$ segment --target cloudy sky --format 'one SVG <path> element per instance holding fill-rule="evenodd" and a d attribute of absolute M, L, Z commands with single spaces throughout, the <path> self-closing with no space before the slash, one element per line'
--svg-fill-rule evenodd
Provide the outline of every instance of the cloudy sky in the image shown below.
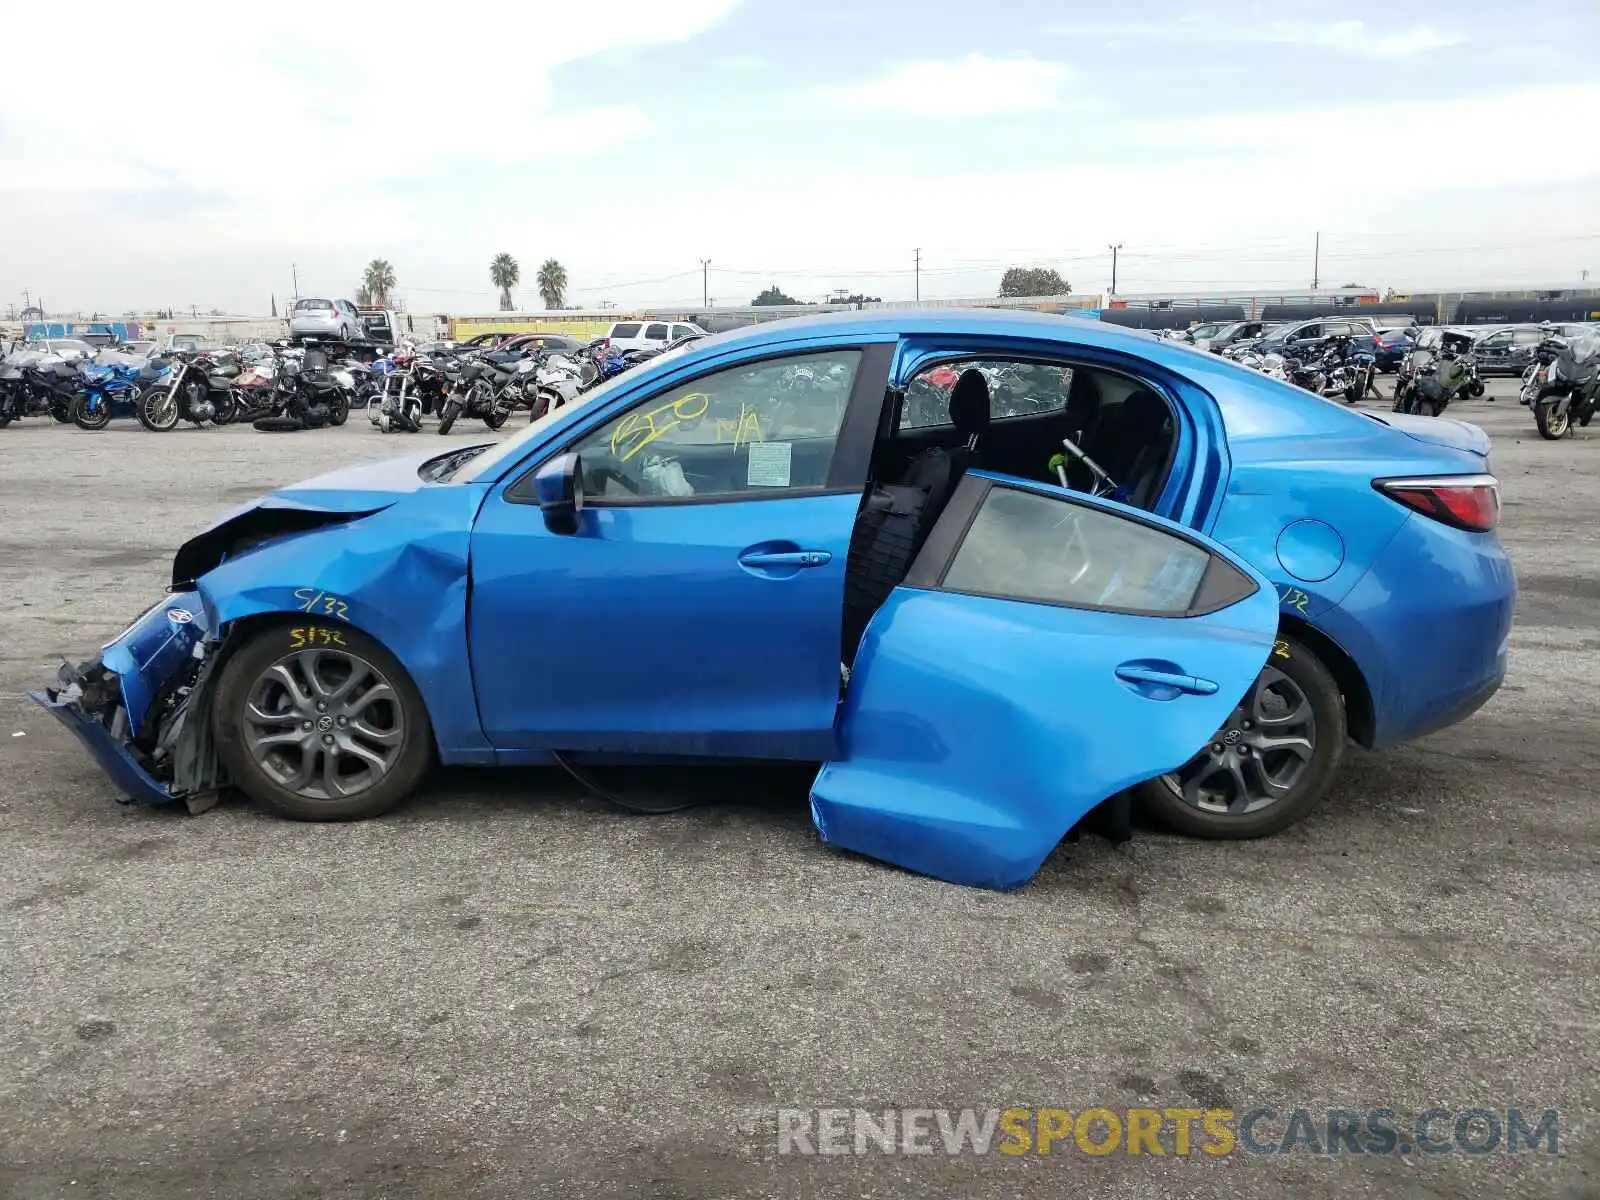
<path fill-rule="evenodd" d="M 290 292 L 294 268 L 303 294 L 350 295 L 366 260 L 392 261 L 404 301 L 414 310 L 491 311 L 490 258 L 507 250 L 524 264 L 519 304 L 538 307 L 533 268 L 549 256 L 568 267 L 570 304 L 699 302 L 704 257 L 715 302 L 745 303 L 770 282 L 806 300 L 840 287 L 895 298 L 912 295 L 915 248 L 921 248 L 923 296 L 991 295 L 1006 264 L 1054 265 L 1079 292 L 1104 290 L 1116 241 L 1122 292 L 1306 286 L 1320 229 L 1322 282 L 1420 287 L 1600 280 L 1600 2 L 1545 0 L 1532 7 L 1477 0 L 1429 4 L 1034 0 L 676 0 L 315 8 L 244 2 L 189 4 L 158 0 L 139 11 L 90 0 L 38 21 L 34 55 L 13 39 L 0 82 L 0 310 L 29 293 L 55 310 L 192 306 L 258 313 Z M 86 34 L 46 54 L 48 27 Z"/>

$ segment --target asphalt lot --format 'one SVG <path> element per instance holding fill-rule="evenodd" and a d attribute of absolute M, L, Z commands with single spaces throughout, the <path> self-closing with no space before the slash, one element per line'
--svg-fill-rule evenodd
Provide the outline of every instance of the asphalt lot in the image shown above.
<path fill-rule="evenodd" d="M 1549 445 L 1513 398 L 1459 408 L 1492 434 L 1505 500 L 1502 528 L 1522 585 L 1509 682 L 1472 720 L 1395 752 L 1351 752 L 1332 801 L 1297 829 L 1261 843 L 1208 845 L 1147 831 L 1119 849 L 1093 837 L 1063 845 L 1031 886 L 1010 896 L 960 889 L 824 850 L 811 830 L 802 780 L 749 776 L 737 801 L 668 817 L 621 817 L 547 772 L 447 772 L 391 818 L 356 826 L 295 826 L 231 801 L 202 816 L 122 808 L 75 742 L 19 694 L 48 680 L 61 657 L 85 658 L 159 594 L 176 545 L 223 510 L 308 473 L 416 447 L 416 437 L 382 437 L 359 417 L 343 430 L 272 437 L 237 428 L 151 435 L 124 421 L 97 435 L 31 420 L 0 432 L 0 996 L 0 1197 L 227 1197 L 1007 1195 L 1088 1189 L 1105 1196 L 1600 1197 L 1600 826 L 1593 785 L 1600 761 L 1600 426 Z M 778 1157 L 773 1109 L 833 1105 L 1005 1108 L 1008 1104 L 1064 1106 L 1560 1109 L 1560 1153 L 1289 1157 Z"/>

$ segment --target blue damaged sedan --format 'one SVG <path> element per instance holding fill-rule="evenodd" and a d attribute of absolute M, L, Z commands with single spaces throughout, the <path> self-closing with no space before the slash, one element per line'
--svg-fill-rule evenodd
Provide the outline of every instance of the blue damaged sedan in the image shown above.
<path fill-rule="evenodd" d="M 400 803 L 434 762 L 485 765 L 799 760 L 820 764 L 810 795 L 815 824 L 826 843 L 959 883 L 1006 888 L 1024 884 L 1068 831 L 1109 798 L 1128 799 L 1194 836 L 1252 838 L 1287 827 L 1325 796 L 1348 740 L 1383 748 L 1463 719 L 1493 694 L 1504 676 L 1516 581 L 1494 531 L 1500 500 L 1483 432 L 1466 424 L 1350 410 L 1173 342 L 1074 318 L 986 311 L 883 310 L 772 322 L 668 351 L 498 443 L 349 468 L 278 491 L 227 516 L 177 550 L 170 592 L 92 659 L 37 694 L 134 803 L 202 805 L 229 786 L 288 818 L 369 818 Z"/>

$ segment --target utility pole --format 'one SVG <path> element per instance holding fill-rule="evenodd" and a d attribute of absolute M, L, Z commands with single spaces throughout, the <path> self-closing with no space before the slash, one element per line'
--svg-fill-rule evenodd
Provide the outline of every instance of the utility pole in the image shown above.
<path fill-rule="evenodd" d="M 1320 231 L 1317 231 L 1315 236 L 1314 249 L 1314 267 L 1313 278 L 1311 286 L 1313 291 L 1318 290 L 1320 275 Z"/>
<path fill-rule="evenodd" d="M 1108 248 L 1111 252 L 1112 256 L 1111 290 L 1110 294 L 1114 297 L 1117 293 L 1118 255 L 1124 244 L 1118 243 L 1116 244 L 1108 244 Z"/>
<path fill-rule="evenodd" d="M 297 264 L 291 264 L 292 277 L 293 281 L 293 291 L 294 299 L 298 300 L 298 289 Z"/>
<path fill-rule="evenodd" d="M 702 258 L 698 260 L 702 267 L 703 285 L 703 306 L 709 307 L 708 282 L 708 272 L 709 264 L 711 260 L 707 258 Z"/>
<path fill-rule="evenodd" d="M 915 293 L 915 299 L 920 303 L 920 248 L 915 248 L 914 253 Z"/>

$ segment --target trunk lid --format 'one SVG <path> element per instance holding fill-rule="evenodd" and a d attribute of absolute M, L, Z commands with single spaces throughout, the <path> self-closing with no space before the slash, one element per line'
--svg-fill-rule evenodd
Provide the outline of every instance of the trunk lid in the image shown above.
<path fill-rule="evenodd" d="M 1371 419 L 1391 427 L 1424 444 L 1468 452 L 1487 460 L 1490 452 L 1490 438 L 1479 426 L 1448 418 L 1437 418 L 1394 413 L 1363 412 Z"/>

